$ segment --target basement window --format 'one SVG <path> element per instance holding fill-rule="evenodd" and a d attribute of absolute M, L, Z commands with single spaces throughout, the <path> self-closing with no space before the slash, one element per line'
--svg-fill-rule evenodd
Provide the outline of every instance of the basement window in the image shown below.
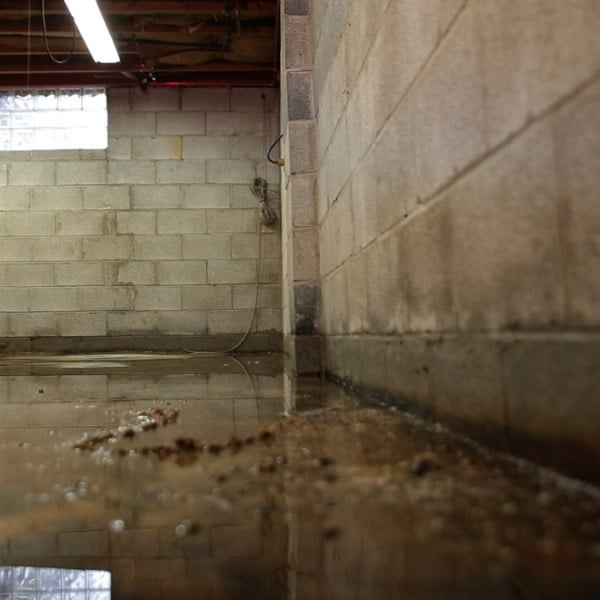
<path fill-rule="evenodd" d="M 76 89 L 32 90 L 20 90 L 0 91 L 0 151 L 53 150 L 78 149 L 106 149 L 108 145 L 106 92 L 104 88 L 75 88 Z"/>

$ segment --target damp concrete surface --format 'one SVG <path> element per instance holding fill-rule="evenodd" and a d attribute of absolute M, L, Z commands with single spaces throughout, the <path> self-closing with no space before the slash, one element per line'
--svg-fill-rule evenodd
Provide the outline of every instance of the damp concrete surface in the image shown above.
<path fill-rule="evenodd" d="M 376 407 L 334 384 L 314 378 L 293 378 L 281 356 L 272 354 L 200 355 L 103 354 L 74 356 L 27 355 L 0 360 L 0 599 L 56 600 L 161 599 L 305 599 L 600 598 L 600 492 L 595 488 L 490 452 L 394 408 Z"/>

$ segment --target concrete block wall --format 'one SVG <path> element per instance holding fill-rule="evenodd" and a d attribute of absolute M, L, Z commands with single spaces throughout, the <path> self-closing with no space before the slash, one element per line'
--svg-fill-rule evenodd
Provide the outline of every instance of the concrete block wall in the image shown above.
<path fill-rule="evenodd" d="M 588 0 L 514 2 L 509 0 L 326 0 L 312 3 L 310 38 L 313 58 L 322 327 L 327 371 L 333 376 L 401 402 L 481 438 L 575 474 L 600 480 L 600 405 L 597 398 L 600 387 L 600 211 L 600 35 L 600 3 Z"/>
<path fill-rule="evenodd" d="M 319 372 L 321 368 L 319 331 L 320 317 L 319 251 L 316 212 L 316 199 L 315 124 L 315 112 L 313 86 L 310 2 L 287 1 L 281 4 L 282 39 L 281 50 L 282 77 L 281 86 L 282 109 L 281 114 L 281 130 L 283 134 L 280 151 L 285 163 L 282 169 L 282 262 L 284 349 L 291 358 L 291 363 L 297 372 L 310 373 Z"/>
<path fill-rule="evenodd" d="M 259 267 L 259 202 L 249 189 L 254 176 L 266 177 L 272 186 L 279 186 L 279 169 L 266 167 L 265 144 L 278 132 L 278 91 L 258 89 L 188 89 L 113 90 L 109 92 L 109 147 L 107 151 L 3 153 L 0 182 L 0 337 L 25 340 L 29 338 L 72 338 L 91 338 L 139 340 L 144 336 L 237 336 L 245 331 L 251 319 Z M 252 331 L 277 333 L 281 331 L 280 272 L 280 236 L 277 228 L 262 230 L 260 309 Z"/>

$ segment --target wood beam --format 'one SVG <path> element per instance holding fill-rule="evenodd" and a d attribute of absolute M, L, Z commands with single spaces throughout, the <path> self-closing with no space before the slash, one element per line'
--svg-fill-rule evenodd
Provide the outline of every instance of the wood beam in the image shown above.
<path fill-rule="evenodd" d="M 169 14 L 188 15 L 211 15 L 217 13 L 223 13 L 227 6 L 228 0 L 99 0 L 98 4 L 104 16 L 115 15 Z M 272 15 L 277 12 L 278 0 L 247 0 L 233 3 L 234 7 L 231 12 L 238 11 L 242 16 L 261 15 Z M 11 0 L 0 0 L 0 12 L 7 16 L 27 16 L 26 6 L 20 5 Z M 68 14 L 63 0 L 46 0 L 46 14 Z"/>

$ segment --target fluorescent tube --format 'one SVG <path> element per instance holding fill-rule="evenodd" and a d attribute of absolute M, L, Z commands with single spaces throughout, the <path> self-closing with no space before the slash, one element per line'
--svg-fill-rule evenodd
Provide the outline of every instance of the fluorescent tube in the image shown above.
<path fill-rule="evenodd" d="M 67 6 L 87 47 L 95 62 L 100 63 L 119 63 L 120 59 L 114 43 L 99 9 L 96 0 L 64 0 Z"/>

